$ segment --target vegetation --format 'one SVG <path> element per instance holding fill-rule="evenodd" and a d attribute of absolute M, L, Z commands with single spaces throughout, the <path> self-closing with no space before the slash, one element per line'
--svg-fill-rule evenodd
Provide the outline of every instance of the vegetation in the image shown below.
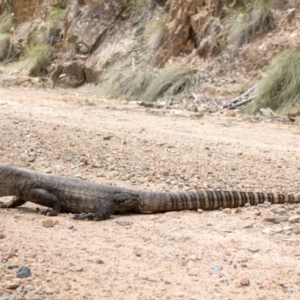
<path fill-rule="evenodd" d="M 153 1 L 149 0 L 131 0 L 127 3 L 126 12 L 129 13 L 132 17 L 132 15 L 136 15 L 136 14 L 141 12 L 142 11 L 147 9 L 151 3 Z"/>
<path fill-rule="evenodd" d="M 152 81 L 144 93 L 143 98 L 148 101 L 154 101 L 158 98 L 164 96 L 177 94 L 185 91 L 189 88 L 196 83 L 196 79 L 194 70 L 188 66 L 179 65 L 179 66 L 172 67 L 167 69 L 161 70 L 157 75 Z"/>
<path fill-rule="evenodd" d="M 151 49 L 151 50 L 156 51 L 161 44 L 168 30 L 167 26 L 163 21 L 159 20 L 151 20 L 146 24 L 144 34 L 147 46 Z"/>
<path fill-rule="evenodd" d="M 29 70 L 31 76 L 38 76 L 47 73 L 47 68 L 52 58 L 51 49 L 50 45 L 44 44 L 40 44 L 30 47 L 27 52 L 25 59 L 24 64 Z"/>
<path fill-rule="evenodd" d="M 281 54 L 273 61 L 265 78 L 263 78 L 259 85 L 258 92 L 259 90 L 259 96 L 255 99 L 246 107 L 245 112 L 252 113 L 259 111 L 260 108 L 268 107 L 277 112 L 283 114 L 287 113 L 294 107 L 300 105 L 300 52 L 286 52 Z"/>
<path fill-rule="evenodd" d="M 197 83 L 197 79 L 194 70 L 187 66 L 180 65 L 178 66 L 160 70 L 146 69 L 129 70 L 119 69 L 112 67 L 105 72 L 105 78 L 102 79 L 99 85 L 104 94 L 118 98 L 121 97 L 128 97 L 135 98 L 147 101 L 156 101 L 158 98 L 183 92 Z"/>
<path fill-rule="evenodd" d="M 233 23 L 229 37 L 229 42 L 233 44 L 233 55 L 235 55 L 239 48 L 243 45 L 250 42 L 252 40 L 259 34 L 264 33 L 272 27 L 274 22 L 272 12 L 271 10 L 272 6 L 272 0 L 257 0 L 255 1 L 251 1 L 247 4 L 243 4 L 243 10 L 246 6 L 246 11 L 237 10 L 236 21 Z"/>
<path fill-rule="evenodd" d="M 0 34 L 7 33 L 8 33 L 11 28 L 13 25 L 13 18 L 11 14 L 4 14 L 6 15 L 1 15 L 0 22 Z"/>

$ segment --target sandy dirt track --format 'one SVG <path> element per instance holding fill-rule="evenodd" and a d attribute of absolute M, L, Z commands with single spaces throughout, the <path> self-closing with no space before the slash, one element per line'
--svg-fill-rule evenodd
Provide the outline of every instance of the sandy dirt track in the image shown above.
<path fill-rule="evenodd" d="M 277 224 L 264 221 L 267 216 L 287 215 L 290 220 L 300 214 L 300 205 L 280 205 L 269 207 L 244 207 L 239 210 L 222 210 L 206 212 L 186 211 L 161 214 L 147 214 L 115 215 L 105 222 L 74 221 L 67 213 L 51 218 L 57 224 L 49 228 L 43 226 L 43 222 L 51 217 L 38 214 L 38 208 L 31 203 L 16 209 L 1 209 L 0 214 L 0 300 L 9 299 L 219 299 L 300 299 L 300 224 L 287 221 Z M 212 189 L 299 193 L 300 165 L 300 130 L 299 125 L 263 121 L 256 123 L 239 116 L 231 118 L 220 115 L 207 115 L 199 119 L 162 115 L 157 111 L 134 104 L 128 104 L 76 94 L 72 91 L 42 91 L 0 88 L 0 164 L 19 167 L 27 170 L 74 177 L 131 188 L 164 191 L 193 190 L 197 188 Z M 23 266 L 28 266 L 33 274 L 30 278 L 16 279 L 16 271 Z"/>

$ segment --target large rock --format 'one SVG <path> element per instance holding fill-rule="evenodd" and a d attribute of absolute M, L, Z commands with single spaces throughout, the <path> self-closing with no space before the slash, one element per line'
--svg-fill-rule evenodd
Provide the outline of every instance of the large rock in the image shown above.
<path fill-rule="evenodd" d="M 157 53 L 155 61 L 157 66 L 162 66 L 173 56 L 177 56 L 182 53 L 189 54 L 195 49 L 199 48 L 198 55 L 205 54 L 211 49 L 212 40 L 216 40 L 217 33 L 220 29 L 220 23 L 217 17 L 220 13 L 224 5 L 224 1 L 206 0 L 196 0 L 192 1 L 178 0 L 169 0 L 166 6 L 169 16 L 172 21 L 169 26 L 169 30 L 167 35 L 163 44 Z"/>
<path fill-rule="evenodd" d="M 85 5 L 81 7 L 75 6 L 72 7 L 67 14 L 65 21 L 65 38 L 70 42 L 76 44 L 76 49 L 81 53 L 85 54 L 94 52 L 103 41 L 105 38 L 106 33 L 108 29 L 116 20 L 125 7 L 127 0 L 104 0 L 97 4 Z"/>
<path fill-rule="evenodd" d="M 64 25 L 64 40 L 63 45 L 65 53 L 53 70 L 51 75 L 54 85 L 61 84 L 65 85 L 69 83 L 73 86 L 77 86 L 85 81 L 90 82 L 96 81 L 99 73 L 104 65 L 110 62 L 110 60 L 125 54 L 132 46 L 135 38 L 124 36 L 125 27 L 121 25 L 122 31 L 116 26 L 112 26 L 120 16 L 120 15 L 126 8 L 127 0 L 95 0 L 93 1 L 84 1 L 84 5 L 73 4 L 68 7 Z M 79 64 L 77 58 L 79 54 L 82 58 Z M 70 62 L 70 58 L 76 61 Z M 70 56 L 73 50 L 73 56 Z"/>

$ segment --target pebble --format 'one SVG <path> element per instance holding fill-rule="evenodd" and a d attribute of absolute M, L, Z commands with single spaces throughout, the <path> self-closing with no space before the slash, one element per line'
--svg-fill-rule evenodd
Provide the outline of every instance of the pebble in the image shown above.
<path fill-rule="evenodd" d="M 13 262 L 8 265 L 8 269 L 11 269 L 18 268 L 18 264 L 15 262 Z"/>
<path fill-rule="evenodd" d="M 211 267 L 211 274 L 216 275 L 218 275 L 223 268 L 221 267 L 223 266 L 215 265 Z"/>
<path fill-rule="evenodd" d="M 27 278 L 31 276 L 31 271 L 27 266 L 23 266 L 18 270 L 17 274 L 17 278 Z"/>
<path fill-rule="evenodd" d="M 249 252 L 255 253 L 259 251 L 259 249 L 254 247 L 250 247 L 249 249 L 248 247 L 248 251 L 251 251 Z"/>
<path fill-rule="evenodd" d="M 96 257 L 93 258 L 93 262 L 97 264 L 104 264 L 104 262 L 101 258 L 96 256 Z"/>
<path fill-rule="evenodd" d="M 21 282 L 19 281 L 8 281 L 10 282 L 6 282 L 4 285 L 4 288 L 9 289 L 16 289 L 20 286 Z"/>
<path fill-rule="evenodd" d="M 242 278 L 240 281 L 240 285 L 243 286 L 249 286 L 250 284 L 250 280 L 247 278 Z"/>
<path fill-rule="evenodd" d="M 282 208 L 274 207 L 276 208 L 272 208 L 271 211 L 272 212 L 275 214 L 284 215 L 286 214 L 286 209 Z"/>
<path fill-rule="evenodd" d="M 275 233 L 280 233 L 284 230 L 283 229 L 279 227 L 277 228 L 273 228 L 272 232 L 273 231 Z"/>
<path fill-rule="evenodd" d="M 197 209 L 197 212 L 201 214 L 204 212 L 202 209 Z"/>
<path fill-rule="evenodd" d="M 105 136 L 104 135 L 103 140 L 111 140 L 113 136 L 109 135 Z"/>
<path fill-rule="evenodd" d="M 231 214 L 231 211 L 233 211 L 229 208 L 224 208 L 223 211 L 224 213 Z"/>
<path fill-rule="evenodd" d="M 267 201 L 263 202 L 265 203 L 259 204 L 256 206 L 259 207 L 266 208 L 271 206 L 271 203 Z"/>
<path fill-rule="evenodd" d="M 46 288 L 45 293 L 49 295 L 51 295 L 59 292 L 59 289 L 57 288 L 48 288 L 50 287 Z"/>
<path fill-rule="evenodd" d="M 262 231 L 262 233 L 267 234 L 271 233 L 272 229 L 267 227 L 268 228 L 264 228 Z"/>
<path fill-rule="evenodd" d="M 300 234 L 300 228 L 293 228 L 292 231 L 294 234 Z"/>
<path fill-rule="evenodd" d="M 0 239 L 4 239 L 5 237 L 5 235 L 4 234 L 0 234 Z"/>
<path fill-rule="evenodd" d="M 74 227 L 74 225 L 73 224 L 69 224 L 68 227 L 68 229 L 73 229 Z"/>
<path fill-rule="evenodd" d="M 235 211 L 235 213 L 241 213 L 242 211 L 242 210 L 239 206 Z"/>
<path fill-rule="evenodd" d="M 289 218 L 289 222 L 292 223 L 299 223 L 300 221 L 300 216 L 298 215 L 294 216 L 292 216 Z"/>
<path fill-rule="evenodd" d="M 270 215 L 272 216 L 268 216 L 264 218 L 264 221 L 271 222 L 272 222 L 276 224 L 283 222 L 288 221 L 289 217 L 288 219 L 288 216 L 274 216 Z"/>
<path fill-rule="evenodd" d="M 132 225 L 132 222 L 124 220 L 117 220 L 116 223 L 121 226 L 125 226 Z"/>
<path fill-rule="evenodd" d="M 52 219 L 46 219 L 48 220 L 43 220 L 42 222 L 42 226 L 47 228 L 54 227 L 55 223 Z"/>

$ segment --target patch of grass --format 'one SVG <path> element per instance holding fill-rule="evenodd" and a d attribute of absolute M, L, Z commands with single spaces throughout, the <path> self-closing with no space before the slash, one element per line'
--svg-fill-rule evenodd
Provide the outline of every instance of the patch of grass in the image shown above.
<path fill-rule="evenodd" d="M 0 33 L 0 44 L 2 44 L 6 42 L 8 39 L 9 41 L 9 35 L 5 33 Z"/>
<path fill-rule="evenodd" d="M 260 108 L 264 108 L 268 107 L 280 114 L 287 114 L 294 106 L 298 106 L 300 103 L 300 52 L 286 52 L 277 56 L 277 58 L 272 62 L 266 77 L 261 80 L 258 88 L 259 96 L 255 99 L 243 110 L 248 113 L 253 113 L 258 112 Z"/>
<path fill-rule="evenodd" d="M 50 18 L 53 23 L 62 22 L 64 19 L 66 14 L 66 10 L 63 9 L 57 6 L 53 6 L 51 11 L 50 14 Z"/>
<path fill-rule="evenodd" d="M 153 72 L 146 70 L 127 70 L 129 71 L 110 69 L 105 75 L 106 78 L 103 80 L 102 89 L 104 86 L 105 93 L 110 95 L 114 97 L 121 97 L 139 98 L 145 91 L 147 87 L 153 78 Z"/>
<path fill-rule="evenodd" d="M 146 24 L 144 34 L 145 40 L 147 45 L 151 50 L 156 51 L 161 44 L 168 30 L 167 26 L 163 21 L 159 20 L 151 20 Z"/>
<path fill-rule="evenodd" d="M 8 59 L 10 55 L 10 49 L 11 47 L 10 42 L 10 38 L 9 34 L 4 33 L 0 33 L 0 61 L 4 61 Z"/>
<path fill-rule="evenodd" d="M 31 77 L 32 76 L 38 76 L 46 73 L 47 72 L 47 68 L 51 61 L 52 57 L 51 50 L 51 46 L 46 44 L 43 45 L 41 44 L 30 47 L 27 51 L 24 63 L 25 67 L 29 69 Z"/>
<path fill-rule="evenodd" d="M 37 30 L 30 33 L 29 36 L 28 40 L 30 45 L 38 45 L 48 43 L 49 38 L 47 33 L 46 29 L 40 29 L 42 30 Z"/>
<path fill-rule="evenodd" d="M 229 37 L 229 41 L 233 46 L 233 55 L 235 55 L 240 47 L 254 39 L 258 34 L 261 34 L 272 28 L 274 22 L 273 15 L 271 10 L 272 6 L 272 0 L 257 0 L 253 2 L 250 2 L 246 7 L 246 11 L 242 12 L 240 11 L 236 17 L 236 21 L 233 23 Z"/>
<path fill-rule="evenodd" d="M 120 68 L 120 65 L 127 65 L 128 61 L 127 59 L 120 63 L 112 66 L 104 72 L 98 86 L 98 91 L 103 95 L 118 98 L 128 98 L 141 99 L 147 101 L 155 101 L 161 97 L 177 94 L 186 90 L 197 83 L 197 76 L 192 68 L 185 66 L 178 66 L 167 69 L 157 70 L 142 68 L 134 70 L 129 66 Z"/>
<path fill-rule="evenodd" d="M 0 33 L 8 33 L 11 28 L 13 25 L 13 18 L 11 14 L 4 14 L 6 15 L 1 15 L 0 20 Z"/>
<path fill-rule="evenodd" d="M 130 0 L 127 4 L 126 8 L 126 12 L 130 15 L 132 16 L 137 14 L 144 10 L 148 9 L 150 4 L 151 4 L 151 0 Z"/>
<path fill-rule="evenodd" d="M 147 101 L 154 101 L 161 97 L 177 94 L 185 91 L 196 83 L 196 78 L 195 73 L 193 69 L 187 66 L 181 65 L 162 70 L 152 81 L 144 93 L 143 98 Z"/>

